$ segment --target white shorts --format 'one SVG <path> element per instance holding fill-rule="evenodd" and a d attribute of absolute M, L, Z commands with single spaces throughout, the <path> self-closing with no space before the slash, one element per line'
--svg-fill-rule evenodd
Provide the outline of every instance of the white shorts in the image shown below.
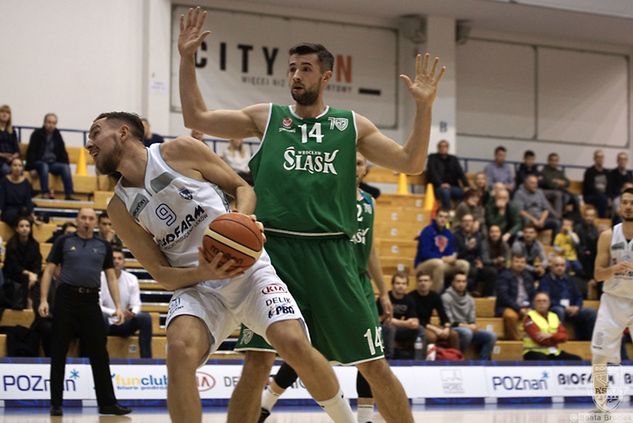
<path fill-rule="evenodd" d="M 264 253 L 258 262 L 242 276 L 228 281 L 207 281 L 188 288 L 176 290 L 170 302 L 166 323 L 167 327 L 176 316 L 187 315 L 198 317 L 206 324 L 210 337 L 209 353 L 216 351 L 222 342 L 242 323 L 266 340 L 266 330 L 273 323 L 285 320 L 300 320 L 308 337 L 307 327 L 298 306 L 284 282 L 279 278 L 271 264 L 268 256 Z"/>
<path fill-rule="evenodd" d="M 605 357 L 608 363 L 619 364 L 621 360 L 620 354 L 621 342 L 624 329 L 628 326 L 633 335 L 633 299 L 614 296 L 604 292 L 601 299 L 591 343 L 592 356 L 598 356 Z"/>

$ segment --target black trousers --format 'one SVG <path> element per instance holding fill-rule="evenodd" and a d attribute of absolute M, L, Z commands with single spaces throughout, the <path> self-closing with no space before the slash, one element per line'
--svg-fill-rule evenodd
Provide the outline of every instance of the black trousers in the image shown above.
<path fill-rule="evenodd" d="M 51 354 L 51 370 L 50 374 L 51 406 L 62 406 L 66 358 L 70 342 L 77 333 L 79 335 L 82 348 L 89 357 L 96 391 L 97 402 L 100 407 L 112 405 L 116 403 L 109 365 L 109 358 L 106 347 L 106 330 L 99 304 L 99 293 L 81 294 L 68 285 L 61 284 L 57 289 L 53 311 L 53 340 Z"/>
<path fill-rule="evenodd" d="M 580 356 L 565 352 L 561 350 L 560 355 L 549 354 L 545 354 L 540 352 L 532 351 L 527 352 L 523 356 L 524 360 L 538 360 L 542 361 L 551 360 L 557 361 L 562 360 L 583 360 Z"/>

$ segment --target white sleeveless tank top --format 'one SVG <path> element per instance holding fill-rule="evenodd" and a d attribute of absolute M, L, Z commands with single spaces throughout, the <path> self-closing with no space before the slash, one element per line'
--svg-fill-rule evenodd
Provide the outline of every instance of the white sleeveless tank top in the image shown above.
<path fill-rule="evenodd" d="M 147 231 L 153 236 L 154 240 L 166 257 L 172 267 L 194 267 L 198 265 L 198 248 L 202 242 L 203 236 L 210 222 L 220 215 L 231 211 L 223 191 L 216 185 L 207 181 L 201 181 L 184 176 L 169 166 L 162 157 L 160 151 L 161 144 L 153 144 L 148 149 L 148 159 L 145 172 L 144 187 L 123 187 L 120 179 L 115 188 L 115 194 L 122 200 L 131 216 Z M 229 282 L 225 281 L 208 281 L 214 287 L 220 287 Z M 259 261 L 269 262 L 265 251 Z M 257 263 L 250 270 L 258 267 Z"/>
<path fill-rule="evenodd" d="M 633 240 L 627 242 L 622 229 L 622 223 L 613 226 L 610 249 L 611 266 L 620 262 L 629 262 L 633 263 Z M 629 298 L 633 298 L 633 272 L 627 272 L 616 274 L 611 278 L 605 281 L 603 291 L 615 296 Z"/>

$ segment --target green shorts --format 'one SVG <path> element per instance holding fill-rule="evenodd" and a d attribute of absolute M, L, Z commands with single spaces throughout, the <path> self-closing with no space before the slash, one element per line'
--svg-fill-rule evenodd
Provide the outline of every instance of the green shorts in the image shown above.
<path fill-rule="evenodd" d="M 299 306 L 309 330 L 312 344 L 330 361 L 342 364 L 353 364 L 384 357 L 380 326 L 370 284 L 358 275 L 352 243 L 347 238 L 314 239 L 282 237 L 267 233 L 266 249 L 279 276 L 286 284 Z M 263 339 L 243 326 L 235 351 L 275 351 Z M 368 301 L 368 291 L 371 291 L 372 300 Z"/>

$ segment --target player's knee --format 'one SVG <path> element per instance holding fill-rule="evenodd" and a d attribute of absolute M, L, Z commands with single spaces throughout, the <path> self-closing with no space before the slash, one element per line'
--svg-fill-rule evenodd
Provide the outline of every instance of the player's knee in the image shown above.
<path fill-rule="evenodd" d="M 195 346 L 194 343 L 182 337 L 168 339 L 167 348 L 167 364 L 174 364 L 181 368 L 197 368 L 201 361 L 204 353 L 200 348 Z"/>
<path fill-rule="evenodd" d="M 247 372 L 251 375 L 264 375 L 266 378 L 269 374 L 275 359 L 275 354 L 270 352 L 254 351 L 247 351 L 245 354 L 243 369 L 244 374 Z"/>
<path fill-rule="evenodd" d="M 385 359 L 378 359 L 358 364 L 357 367 L 361 373 L 369 382 L 386 378 L 392 373 Z"/>

